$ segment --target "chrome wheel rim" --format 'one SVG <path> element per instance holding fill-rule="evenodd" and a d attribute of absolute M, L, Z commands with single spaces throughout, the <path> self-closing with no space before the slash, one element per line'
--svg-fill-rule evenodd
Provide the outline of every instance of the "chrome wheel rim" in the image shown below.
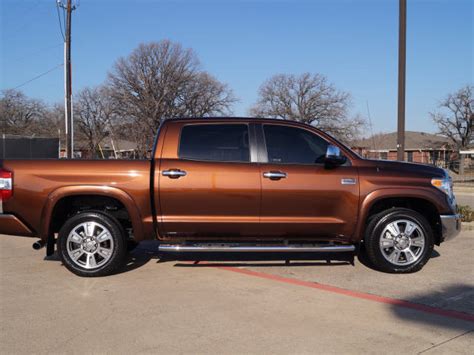
<path fill-rule="evenodd" d="M 67 237 L 66 246 L 67 252 L 72 261 L 77 265 L 86 269 L 94 269 L 100 267 L 108 262 L 112 256 L 114 248 L 114 244 L 112 236 L 109 230 L 102 224 L 95 222 L 84 222 L 74 227 Z"/>
<path fill-rule="evenodd" d="M 404 266 L 416 263 L 421 257 L 425 248 L 425 237 L 420 225 L 411 220 L 401 219 L 392 222 L 387 225 L 382 232 L 379 243 L 380 250 L 385 259 L 392 264 L 399 266 Z"/>

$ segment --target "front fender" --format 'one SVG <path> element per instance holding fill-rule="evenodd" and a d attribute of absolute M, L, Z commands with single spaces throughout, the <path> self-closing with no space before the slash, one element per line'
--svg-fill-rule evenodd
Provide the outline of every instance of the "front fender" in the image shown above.
<path fill-rule="evenodd" d="M 41 223 L 40 236 L 42 240 L 46 242 L 50 233 L 51 218 L 54 208 L 59 200 L 65 197 L 85 195 L 98 195 L 113 198 L 121 202 L 125 207 L 130 217 L 136 240 L 140 240 L 143 239 L 143 227 L 140 212 L 137 207 L 135 202 L 129 194 L 122 190 L 114 187 L 93 185 L 81 185 L 79 186 L 68 186 L 57 188 L 49 194 L 46 202 L 42 210 L 41 217 Z"/>
<path fill-rule="evenodd" d="M 361 198 L 360 207 L 360 214 L 356 229 L 356 233 L 354 235 L 354 242 L 358 242 L 362 240 L 370 210 L 373 205 L 379 201 L 389 198 L 396 198 L 400 199 L 407 198 L 415 198 L 427 201 L 433 205 L 437 210 L 441 214 L 445 213 L 448 207 L 445 199 L 442 193 L 427 187 L 404 187 L 402 188 L 384 188 L 375 190 L 367 194 L 365 197 Z"/>

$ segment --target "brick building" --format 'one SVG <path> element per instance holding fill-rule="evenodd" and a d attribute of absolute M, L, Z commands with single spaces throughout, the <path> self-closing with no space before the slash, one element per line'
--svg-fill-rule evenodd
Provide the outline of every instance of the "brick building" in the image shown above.
<path fill-rule="evenodd" d="M 421 132 L 407 131 L 405 135 L 405 161 L 425 164 L 429 164 L 447 168 L 454 157 L 454 152 L 451 142 L 447 137 Z M 378 134 L 371 137 L 354 142 L 352 149 L 365 158 L 388 160 L 397 160 L 397 132 L 392 133 Z"/>

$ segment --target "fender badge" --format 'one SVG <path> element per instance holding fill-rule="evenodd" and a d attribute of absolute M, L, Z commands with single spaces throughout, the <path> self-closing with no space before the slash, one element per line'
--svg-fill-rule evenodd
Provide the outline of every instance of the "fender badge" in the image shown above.
<path fill-rule="evenodd" d="M 341 184 L 344 185 L 355 185 L 356 183 L 356 179 L 352 178 L 342 178 L 341 180 Z"/>

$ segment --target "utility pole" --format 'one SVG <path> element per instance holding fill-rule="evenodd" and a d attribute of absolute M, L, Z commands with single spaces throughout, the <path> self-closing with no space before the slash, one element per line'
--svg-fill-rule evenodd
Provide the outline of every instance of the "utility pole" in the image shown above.
<path fill-rule="evenodd" d="M 399 0 L 399 39 L 398 62 L 398 108 L 397 153 L 397 160 L 402 161 L 404 160 L 405 146 L 405 98 L 406 76 L 406 6 L 407 8 L 406 0 Z"/>
<path fill-rule="evenodd" d="M 58 5 L 66 10 L 66 18 L 64 50 L 64 54 L 65 98 L 65 109 L 66 123 L 65 127 L 66 137 L 66 155 L 68 159 L 73 158 L 74 146 L 74 142 L 73 138 L 74 134 L 73 127 L 72 95 L 72 85 L 71 62 L 71 29 L 72 11 L 76 9 L 76 6 L 72 5 L 72 0 L 67 0 L 67 4 L 65 5 L 60 1 L 58 0 Z"/>

